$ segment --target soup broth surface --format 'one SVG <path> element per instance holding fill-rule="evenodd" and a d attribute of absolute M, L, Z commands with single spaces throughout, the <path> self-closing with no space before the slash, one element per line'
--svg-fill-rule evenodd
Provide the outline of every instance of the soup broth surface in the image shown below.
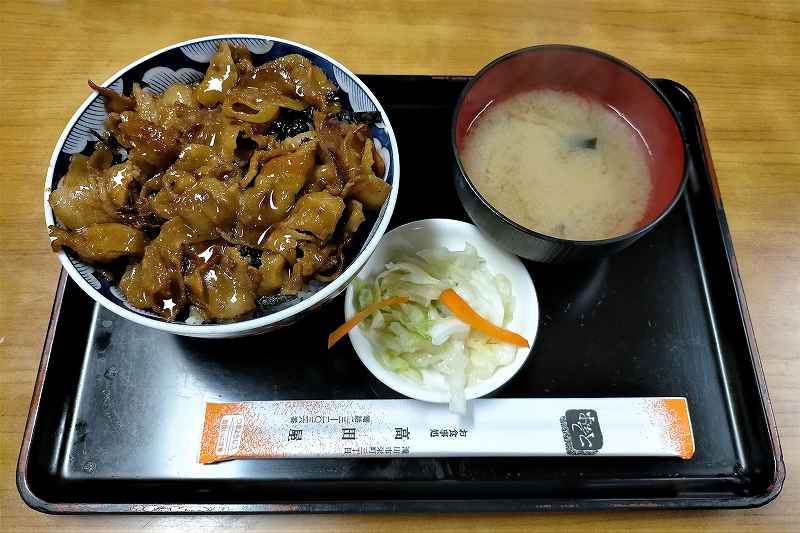
<path fill-rule="evenodd" d="M 465 170 L 478 191 L 497 209 L 518 224 L 546 235 L 575 240 L 598 240 L 622 235 L 635 229 L 644 216 L 652 187 L 646 147 L 632 126 L 611 108 L 572 93 L 552 90 L 535 90 L 516 95 L 485 110 L 471 126 L 466 137 L 461 156 Z"/>

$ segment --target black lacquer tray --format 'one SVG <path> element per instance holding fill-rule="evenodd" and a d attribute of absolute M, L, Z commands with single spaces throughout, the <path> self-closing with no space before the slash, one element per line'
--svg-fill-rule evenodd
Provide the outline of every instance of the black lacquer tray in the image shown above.
<path fill-rule="evenodd" d="M 636 508 L 754 507 L 767 503 L 779 493 L 785 475 L 778 437 L 727 226 L 695 98 L 681 85 L 661 79 L 659 85 L 677 110 L 689 142 L 690 174 L 685 194 L 674 211 L 658 227 L 626 251 L 598 262 L 557 267 L 528 263 L 541 303 L 541 323 L 531 359 L 497 397 L 686 396 L 695 431 L 696 453 L 691 460 L 656 458 L 461 458 L 291 459 L 230 462 L 206 466 L 197 464 L 197 419 L 188 415 L 207 401 L 234 400 L 391 398 L 395 395 L 370 376 L 345 339 L 330 353 L 325 348 L 326 335 L 343 320 L 342 296 L 289 328 L 256 337 L 228 340 L 200 340 L 172 336 L 133 324 L 100 308 L 62 273 L 22 448 L 17 477 L 21 497 L 34 509 L 54 513 L 115 512 L 244 512 L 568 510 Z M 453 187 L 449 131 L 453 105 L 466 79 L 445 77 L 363 76 L 391 117 L 402 155 L 402 184 L 392 226 L 423 218 L 466 218 Z"/>

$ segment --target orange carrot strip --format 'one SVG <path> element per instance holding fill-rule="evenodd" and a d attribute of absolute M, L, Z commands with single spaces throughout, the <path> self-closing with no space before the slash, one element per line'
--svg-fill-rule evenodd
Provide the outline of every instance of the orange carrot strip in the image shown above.
<path fill-rule="evenodd" d="M 509 343 L 523 347 L 529 347 L 529 343 L 525 338 L 518 334 L 497 326 L 488 321 L 471 308 L 467 302 L 463 299 L 452 289 L 448 288 L 441 293 L 439 300 L 444 305 L 460 320 L 472 327 L 500 341 Z"/>
<path fill-rule="evenodd" d="M 407 297 L 398 296 L 388 298 L 370 305 L 361 311 L 357 313 L 350 319 L 331 333 L 328 339 L 328 350 L 330 348 L 363 320 L 371 314 L 384 307 L 406 303 L 409 301 Z"/>

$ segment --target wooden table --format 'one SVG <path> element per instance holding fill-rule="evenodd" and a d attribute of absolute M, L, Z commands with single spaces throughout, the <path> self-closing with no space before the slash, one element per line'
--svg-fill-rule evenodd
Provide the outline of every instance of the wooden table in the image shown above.
<path fill-rule="evenodd" d="M 517 1 L 398 2 L 373 0 L 353 6 L 322 0 L 223 3 L 177 2 L 171 6 L 130 2 L 111 8 L 104 2 L 3 2 L 0 6 L 0 246 L 0 507 L 0 531 L 214 530 L 349 531 L 357 528 L 418 531 L 539 530 L 583 531 L 587 529 L 711 531 L 792 530 L 800 523 L 800 485 L 792 469 L 800 464 L 800 425 L 797 418 L 800 333 L 800 275 L 800 232 L 796 231 L 800 212 L 800 98 L 800 6 L 793 0 L 760 3 L 743 0 L 715 1 L 703 6 L 691 0 L 654 1 Z M 781 497 L 766 508 L 748 511 L 658 512 L 547 515 L 373 516 L 196 516 L 52 517 L 29 510 L 19 498 L 14 482 L 16 462 L 59 269 L 56 258 L 49 250 L 42 214 L 42 183 L 54 143 L 69 117 L 88 94 L 85 79 L 104 80 L 125 64 L 163 46 L 192 37 L 231 32 L 272 34 L 303 42 L 331 54 L 358 73 L 470 74 L 506 51 L 536 43 L 573 43 L 605 50 L 636 65 L 651 76 L 676 79 L 692 89 L 700 101 L 782 438 L 789 476 Z"/>

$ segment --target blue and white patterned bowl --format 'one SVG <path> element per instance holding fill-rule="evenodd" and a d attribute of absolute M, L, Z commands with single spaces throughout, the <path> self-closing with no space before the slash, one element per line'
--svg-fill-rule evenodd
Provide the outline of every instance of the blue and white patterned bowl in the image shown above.
<path fill-rule="evenodd" d="M 232 34 L 204 37 L 179 43 L 159 50 L 125 67 L 108 79 L 103 85 L 129 95 L 134 82 L 157 94 L 176 82 L 190 83 L 201 79 L 219 43 L 225 41 L 248 48 L 256 65 L 292 53 L 302 54 L 321 69 L 346 95 L 342 103 L 344 109 L 355 111 L 379 111 L 382 120 L 373 128 L 374 143 L 387 164 L 384 178 L 392 187 L 390 195 L 371 227 L 362 247 L 338 278 L 327 284 L 312 282 L 301 296 L 263 316 L 224 324 L 193 324 L 166 321 L 154 313 L 137 309 L 127 302 L 118 287 L 95 273 L 93 267 L 82 262 L 71 253 L 59 252 L 58 257 L 70 277 L 90 296 L 100 304 L 118 315 L 142 325 L 180 335 L 210 338 L 233 337 L 261 333 L 292 323 L 304 314 L 329 301 L 342 292 L 372 254 L 386 229 L 397 199 L 400 173 L 397 143 L 387 115 L 373 94 L 360 79 L 338 62 L 324 54 L 301 44 L 273 37 L 247 34 Z M 71 119 L 58 140 L 49 165 L 45 183 L 44 202 L 46 225 L 57 224 L 47 198 L 66 173 L 71 155 L 79 153 L 90 154 L 94 148 L 95 138 L 91 132 L 104 130 L 105 112 L 103 98 L 96 92 L 87 98 Z"/>

